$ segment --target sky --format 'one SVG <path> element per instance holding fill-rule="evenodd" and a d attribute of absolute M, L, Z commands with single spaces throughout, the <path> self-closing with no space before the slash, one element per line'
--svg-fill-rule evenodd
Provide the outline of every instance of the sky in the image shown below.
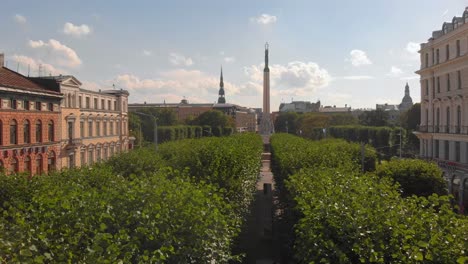
<path fill-rule="evenodd" d="M 9 68 L 29 76 L 71 74 L 83 83 L 82 88 L 93 90 L 118 88 L 129 90 L 129 103 L 179 103 L 184 97 L 191 103 L 214 103 L 218 97 L 220 69 L 222 65 L 227 102 L 249 107 L 261 107 L 265 42 L 269 43 L 271 82 L 271 109 L 276 112 L 280 104 L 295 101 L 321 101 L 322 105 L 350 106 L 354 108 L 373 108 L 380 103 L 399 104 L 404 95 L 404 86 L 408 82 L 413 102 L 420 102 L 419 76 L 414 73 L 420 66 L 418 50 L 420 43 L 427 42 L 433 31 L 441 29 L 443 22 L 451 21 L 454 16 L 460 16 L 468 5 L 468 0 L 397 0 L 387 1 L 365 0 L 330 0 L 326 1 L 306 0 L 238 0 L 234 1 L 214 0 L 129 1 L 13 0 L 1 0 L 0 29 L 0 53 L 4 52 Z"/>

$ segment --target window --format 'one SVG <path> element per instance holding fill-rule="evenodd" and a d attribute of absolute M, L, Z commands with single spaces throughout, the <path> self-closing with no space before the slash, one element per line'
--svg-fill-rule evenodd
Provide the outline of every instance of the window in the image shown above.
<path fill-rule="evenodd" d="M 79 96 L 78 101 L 79 108 L 82 108 L 82 96 Z"/>
<path fill-rule="evenodd" d="M 450 107 L 447 107 L 446 112 L 446 122 L 447 130 L 444 132 L 450 132 L 448 131 L 450 124 Z"/>
<path fill-rule="evenodd" d="M 436 64 L 439 64 L 439 57 L 440 53 L 439 55 L 439 49 L 437 49 L 436 52 Z"/>
<path fill-rule="evenodd" d="M 104 147 L 104 155 L 103 159 L 106 160 L 108 159 L 108 148 L 106 147 Z"/>
<path fill-rule="evenodd" d="M 439 132 L 440 120 L 440 108 L 437 108 L 436 115 L 436 132 Z"/>
<path fill-rule="evenodd" d="M 449 45 L 448 43 L 446 46 L 446 61 L 448 61 L 450 57 L 450 52 L 449 54 L 450 50 Z"/>
<path fill-rule="evenodd" d="M 456 133 L 460 133 L 461 123 L 461 119 L 462 121 L 461 116 L 462 112 L 461 111 L 461 106 L 459 106 L 461 105 L 457 106 L 457 122 Z"/>
<path fill-rule="evenodd" d="M 36 175 L 41 175 L 43 172 L 42 159 L 42 155 L 40 154 L 39 153 L 36 157 Z"/>
<path fill-rule="evenodd" d="M 426 79 L 425 82 L 425 94 L 428 95 L 429 95 L 429 80 Z"/>
<path fill-rule="evenodd" d="M 49 111 L 53 111 L 53 103 L 48 103 L 48 109 Z"/>
<path fill-rule="evenodd" d="M 18 144 L 17 135 L 17 123 L 14 119 L 10 121 L 10 144 L 14 145 Z"/>
<path fill-rule="evenodd" d="M 435 96 L 435 77 L 432 77 L 432 93 L 434 99 Z"/>
<path fill-rule="evenodd" d="M 84 136 L 84 121 L 80 121 L 80 137 L 83 138 Z"/>
<path fill-rule="evenodd" d="M 90 97 L 86 97 L 86 108 L 89 109 L 90 107 Z"/>
<path fill-rule="evenodd" d="M 101 109 L 104 110 L 105 108 L 105 100 L 103 99 L 101 99 Z"/>
<path fill-rule="evenodd" d="M 26 100 L 24 102 L 24 109 L 26 110 L 30 110 L 30 102 Z"/>
<path fill-rule="evenodd" d="M 53 151 L 48 154 L 48 172 L 51 172 L 56 170 L 56 159 L 55 154 Z"/>
<path fill-rule="evenodd" d="M 110 121 L 110 135 L 114 135 L 114 125 L 113 121 Z"/>
<path fill-rule="evenodd" d="M 10 98 L 10 108 L 13 109 L 17 109 L 17 100 L 16 100 L 12 98 L 11 100 Z"/>
<path fill-rule="evenodd" d="M 425 53 L 425 66 L 426 68 L 429 67 L 429 54 L 427 53 Z"/>
<path fill-rule="evenodd" d="M 94 160 L 93 155 L 93 149 L 89 149 L 88 152 L 88 165 L 89 165 L 93 164 Z"/>
<path fill-rule="evenodd" d="M 114 154 L 114 146 L 111 146 L 110 149 L 110 156 L 113 156 Z"/>
<path fill-rule="evenodd" d="M 54 128 L 54 124 L 52 120 L 51 119 L 48 123 L 48 140 L 49 142 L 53 142 L 55 137 Z"/>
<path fill-rule="evenodd" d="M 112 101 L 108 100 L 108 110 L 111 110 L 111 102 Z"/>
<path fill-rule="evenodd" d="M 450 91 L 451 87 L 450 76 L 449 72 L 447 75 L 447 91 Z"/>
<path fill-rule="evenodd" d="M 82 167 L 86 165 L 85 158 L 85 152 L 83 149 L 80 153 L 81 167 L 82 165 Z"/>
<path fill-rule="evenodd" d="M 435 59 L 435 57 L 434 48 L 431 49 L 432 61 L 432 65 L 434 65 Z"/>
<path fill-rule="evenodd" d="M 457 83 L 458 89 L 462 89 L 462 82 L 461 75 L 461 71 L 457 71 Z"/>
<path fill-rule="evenodd" d="M 19 171 L 19 166 L 17 158 L 12 158 L 10 162 L 10 173 L 18 173 Z"/>
<path fill-rule="evenodd" d="M 71 141 L 73 138 L 73 122 L 67 122 L 67 129 L 68 139 Z"/>
<path fill-rule="evenodd" d="M 88 122 L 88 137 L 92 137 L 93 135 L 93 125 L 92 120 Z"/>
<path fill-rule="evenodd" d="M 103 136 L 107 136 L 107 122 L 105 121 L 103 121 Z"/>
<path fill-rule="evenodd" d="M 101 150 L 99 147 L 96 152 L 96 161 L 99 162 L 101 161 Z"/>
<path fill-rule="evenodd" d="M 26 156 L 24 159 L 24 171 L 29 172 L 31 172 L 31 160 L 29 156 Z"/>
<path fill-rule="evenodd" d="M 436 159 L 437 158 L 441 157 L 439 155 L 439 149 L 440 145 L 439 140 L 435 140 L 434 142 L 434 146 L 435 150 L 434 149 L 435 155 Z"/>
<path fill-rule="evenodd" d="M 69 169 L 71 169 L 75 167 L 75 153 L 73 152 L 69 154 L 69 159 L 68 157 L 69 163 L 68 161 Z"/>
<path fill-rule="evenodd" d="M 94 109 L 98 109 L 98 99 L 96 98 L 94 98 Z"/>
<path fill-rule="evenodd" d="M 450 141 L 446 140 L 444 142 L 444 155 L 445 153 L 444 157 L 445 155 L 444 159 L 446 160 L 449 160 L 449 142 Z"/>
<path fill-rule="evenodd" d="M 0 146 L 3 145 L 3 141 L 4 143 L 3 138 L 3 123 L 0 119 Z"/>
<path fill-rule="evenodd" d="M 96 121 L 96 136 L 100 136 L 100 121 Z"/>
<path fill-rule="evenodd" d="M 456 43 L 456 55 L 457 57 L 461 55 L 460 42 L 460 40 L 457 40 Z"/>
<path fill-rule="evenodd" d="M 39 120 L 37 120 L 36 123 L 36 142 L 42 142 L 42 122 Z"/>
<path fill-rule="evenodd" d="M 440 77 L 437 77 L 437 93 L 440 93 Z"/>
<path fill-rule="evenodd" d="M 31 142 L 30 139 L 30 122 L 27 120 L 25 120 L 23 126 L 23 139 L 25 144 L 27 144 Z"/>
<path fill-rule="evenodd" d="M 113 110 L 115 111 L 118 110 L 117 107 L 117 101 L 114 101 L 114 106 Z"/>
<path fill-rule="evenodd" d="M 35 108 L 37 111 L 41 111 L 42 107 L 42 103 L 40 102 L 36 102 L 35 104 Z"/>
<path fill-rule="evenodd" d="M 428 108 L 427 110 L 426 108 L 425 114 L 426 120 L 426 124 L 428 124 L 429 114 Z"/>
<path fill-rule="evenodd" d="M 461 142 L 457 141 L 455 143 L 455 160 L 456 162 L 460 162 L 460 143 Z"/>

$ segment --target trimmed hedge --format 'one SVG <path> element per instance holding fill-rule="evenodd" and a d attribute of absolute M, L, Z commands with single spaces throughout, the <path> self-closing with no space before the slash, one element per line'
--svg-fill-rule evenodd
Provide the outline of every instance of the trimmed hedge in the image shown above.
<path fill-rule="evenodd" d="M 184 154 L 182 159 L 159 154 L 147 149 L 135 150 L 94 166 L 60 172 L 47 176 L 29 178 L 21 175 L 6 176 L 0 175 L 0 257 L 0 262 L 11 263 L 212 263 L 225 263 L 239 259 L 230 252 L 244 219 L 241 208 L 248 203 L 240 205 L 238 201 L 250 201 L 258 172 L 262 147 L 260 137 L 256 135 L 238 135 L 232 137 L 185 140 L 160 145 L 163 153 L 172 149 L 183 152 L 186 147 L 192 147 L 204 152 L 191 157 Z M 184 162 L 172 168 L 173 162 Z M 196 165 L 200 160 L 205 166 Z"/>
<path fill-rule="evenodd" d="M 389 177 L 399 184 L 402 192 L 402 196 L 406 197 L 412 195 L 423 196 L 427 197 L 433 194 L 443 195 L 447 195 L 447 184 L 442 176 L 442 172 L 436 164 L 421 160 L 411 159 L 394 159 L 378 166 L 375 172 L 376 175 L 380 177 Z"/>
<path fill-rule="evenodd" d="M 271 138 L 275 180 L 285 183 L 279 190 L 280 204 L 287 207 L 280 217 L 279 228 L 281 240 L 286 246 L 285 260 L 294 258 L 300 263 L 463 263 L 468 260 L 466 249 L 468 245 L 468 218 L 453 213 L 449 197 L 432 195 L 427 198 L 414 196 L 403 199 L 390 177 L 381 178 L 372 173 L 362 174 L 359 169 L 356 153 L 336 150 L 349 148 L 352 144 L 341 141 L 312 141 L 300 140 L 287 135 L 275 135 Z"/>

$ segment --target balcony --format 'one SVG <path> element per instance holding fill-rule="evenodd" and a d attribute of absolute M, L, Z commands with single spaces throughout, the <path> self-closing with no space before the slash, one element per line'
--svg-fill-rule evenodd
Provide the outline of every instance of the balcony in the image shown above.
<path fill-rule="evenodd" d="M 457 134 L 461 134 L 468 135 L 468 126 L 455 126 L 440 125 L 438 126 L 436 125 L 434 126 L 420 125 L 417 127 L 417 131 L 425 133 L 436 133 Z"/>
<path fill-rule="evenodd" d="M 73 147 L 77 147 L 81 145 L 82 143 L 82 139 L 80 138 L 71 138 L 67 140 L 67 147 L 71 148 Z"/>

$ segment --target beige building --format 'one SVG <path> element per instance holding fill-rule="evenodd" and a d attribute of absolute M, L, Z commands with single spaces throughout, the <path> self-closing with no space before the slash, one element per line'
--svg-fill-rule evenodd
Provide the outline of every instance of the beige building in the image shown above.
<path fill-rule="evenodd" d="M 468 189 L 468 178 L 464 171 L 468 171 L 468 7 L 460 17 L 454 17 L 452 21 L 443 23 L 442 29 L 433 32 L 427 43 L 422 43 L 420 52 L 421 60 L 421 69 L 416 72 L 420 75 L 421 91 L 421 120 L 419 131 L 415 133 L 420 141 L 420 157 L 437 160 L 442 166 L 451 168 L 446 175 L 449 181 L 449 189 L 459 201 L 461 206 L 463 199 L 467 205 L 468 193 L 463 194 L 463 188 Z"/>
<path fill-rule="evenodd" d="M 59 87 L 60 91 L 63 95 L 63 99 L 61 103 L 61 149 L 60 160 L 62 168 L 71 168 L 78 166 L 90 165 L 101 160 L 105 160 L 115 154 L 123 151 L 127 151 L 129 146 L 128 125 L 128 92 L 124 90 L 109 90 L 97 92 L 81 88 L 82 83 L 73 76 L 58 76 L 54 77 L 44 77 L 34 78 L 37 82 L 54 83 Z"/>

